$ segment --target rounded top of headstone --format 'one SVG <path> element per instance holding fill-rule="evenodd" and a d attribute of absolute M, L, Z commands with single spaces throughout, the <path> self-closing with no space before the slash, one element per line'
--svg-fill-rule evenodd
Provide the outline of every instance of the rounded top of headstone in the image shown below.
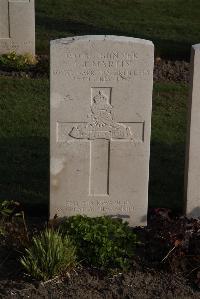
<path fill-rule="evenodd" d="M 192 45 L 192 48 L 195 50 L 200 50 L 200 44 L 194 44 L 196 45 Z"/>
<path fill-rule="evenodd" d="M 64 38 L 53 40 L 51 41 L 51 45 L 56 44 L 69 44 L 74 42 L 89 41 L 87 42 L 94 41 L 111 41 L 132 43 L 136 43 L 144 45 L 154 46 L 152 42 L 152 41 L 147 40 L 138 38 L 128 37 L 124 36 L 106 35 L 87 35 L 83 36 L 79 36 Z"/>

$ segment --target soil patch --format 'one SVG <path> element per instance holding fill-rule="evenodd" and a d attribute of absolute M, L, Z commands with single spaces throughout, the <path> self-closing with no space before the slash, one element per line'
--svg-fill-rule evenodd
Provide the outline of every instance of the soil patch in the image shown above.
<path fill-rule="evenodd" d="M 154 81 L 159 82 L 157 81 L 166 82 L 170 82 L 170 81 L 179 83 L 177 82 L 189 83 L 189 73 L 190 65 L 188 62 L 182 61 L 173 61 L 157 59 L 155 60 L 154 73 Z"/>
<path fill-rule="evenodd" d="M 7 244 L 6 239 L 2 240 L 0 250 L 1 261 L 0 266 L 0 298 L 89 298 L 168 298 L 200 298 L 200 220 L 190 220 L 184 217 L 172 217 L 169 210 L 163 209 L 155 209 L 150 212 L 148 226 L 134 228 L 141 243 L 137 246 L 135 255 L 130 271 L 121 273 L 117 272 L 111 274 L 92 268 L 81 267 L 70 273 L 69 277 L 65 278 L 61 280 L 57 279 L 44 283 L 33 280 L 24 274 L 18 262 L 19 251 L 13 251 Z M 29 224 L 29 229 L 36 230 L 44 225 L 44 221 L 33 218 Z"/>
<path fill-rule="evenodd" d="M 107 276 L 102 277 L 99 273 L 95 273 L 95 271 L 85 269 L 83 270 L 71 275 L 70 278 L 63 281 L 54 281 L 44 284 L 31 283 L 18 281 L 1 281 L 0 285 L 2 289 L 0 297 L 5 299 L 16 298 L 63 298 L 89 298 L 94 299 L 106 298 L 110 299 L 117 298 L 153 298 L 199 298 L 199 294 L 195 294 L 183 278 L 175 274 L 171 275 L 171 274 L 162 272 L 158 273 L 152 271 L 145 273 L 139 271 L 131 272 L 124 274 L 119 274 L 112 277 Z"/>

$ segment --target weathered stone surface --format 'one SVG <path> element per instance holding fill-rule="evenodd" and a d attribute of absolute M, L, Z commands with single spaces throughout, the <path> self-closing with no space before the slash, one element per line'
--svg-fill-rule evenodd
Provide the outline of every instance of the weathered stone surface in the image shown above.
<path fill-rule="evenodd" d="M 35 15 L 34 0 L 0 0 L 0 54 L 8 53 L 14 51 L 18 54 L 23 54 L 28 53 L 35 54 Z"/>
<path fill-rule="evenodd" d="M 192 46 L 191 61 L 191 70 L 190 75 L 191 75 L 189 103 L 188 128 L 187 144 L 186 157 L 185 180 L 185 196 L 186 212 L 187 216 L 192 217 L 200 217 L 200 44 Z"/>
<path fill-rule="evenodd" d="M 50 200 L 50 217 L 59 216 L 68 216 L 78 214 L 85 214 L 89 216 L 108 215 L 119 216 L 128 221 L 132 225 L 142 225 L 146 223 L 148 196 L 148 188 L 151 118 L 154 46 L 150 41 L 125 37 L 109 36 L 82 36 L 84 37 L 69 38 L 51 41 L 51 177 Z"/>

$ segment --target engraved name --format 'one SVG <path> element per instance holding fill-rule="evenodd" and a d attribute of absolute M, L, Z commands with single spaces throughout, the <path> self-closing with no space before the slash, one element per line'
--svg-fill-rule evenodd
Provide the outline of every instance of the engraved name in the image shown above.
<path fill-rule="evenodd" d="M 133 51 L 126 52 L 114 51 L 102 53 L 94 52 L 95 53 L 80 52 L 82 53 L 67 51 L 61 61 L 62 69 L 54 66 L 53 71 L 53 76 L 63 76 L 70 80 L 81 81 L 103 82 L 112 81 L 130 81 L 137 77 L 142 77 L 144 79 L 150 75 L 150 71 L 147 66 L 146 68 L 138 66 L 138 62 L 140 58 L 138 53 Z"/>

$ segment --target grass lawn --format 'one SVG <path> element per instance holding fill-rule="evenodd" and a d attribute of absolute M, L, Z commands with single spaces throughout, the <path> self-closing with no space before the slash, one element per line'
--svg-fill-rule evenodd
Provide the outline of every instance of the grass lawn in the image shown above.
<path fill-rule="evenodd" d="M 152 40 L 156 46 L 156 54 L 162 57 L 177 59 L 189 59 L 191 44 L 200 42 L 200 0 L 47 0 L 36 0 L 36 31 L 37 53 L 48 53 L 49 49 L 49 40 L 69 36 L 91 34 L 109 34 L 130 36 L 144 38 Z"/>
<path fill-rule="evenodd" d="M 149 192 L 150 200 L 150 206 L 159 206 L 171 208 L 179 212 L 183 206 L 184 169 L 185 151 L 186 128 L 187 122 L 187 108 L 188 86 L 174 83 L 166 83 L 164 84 L 158 83 L 154 85 L 152 124 L 151 149 L 150 174 L 150 188 Z"/>
<path fill-rule="evenodd" d="M 39 205 L 42 213 L 47 209 L 48 200 L 49 144 L 49 84 L 48 80 L 15 79 L 7 78 L 0 78 L 1 93 L 0 94 L 0 184 L 0 199 L 10 199 L 17 200 L 24 203 L 29 203 L 25 206 L 31 211 L 33 206 Z"/>
<path fill-rule="evenodd" d="M 24 203 L 27 211 L 37 214 L 47 213 L 47 209 L 49 197 L 49 177 L 49 91 L 49 82 L 46 78 L 37 80 L 25 79 L 0 78 L 1 91 L 0 98 L 0 199 L 17 200 Z M 186 103 L 188 87 L 180 84 L 164 83 L 157 83 L 154 87 L 152 129 L 151 159 L 150 168 L 150 207 L 170 207 L 179 212 L 182 206 L 183 190 L 184 154 L 185 141 L 186 119 Z"/>

